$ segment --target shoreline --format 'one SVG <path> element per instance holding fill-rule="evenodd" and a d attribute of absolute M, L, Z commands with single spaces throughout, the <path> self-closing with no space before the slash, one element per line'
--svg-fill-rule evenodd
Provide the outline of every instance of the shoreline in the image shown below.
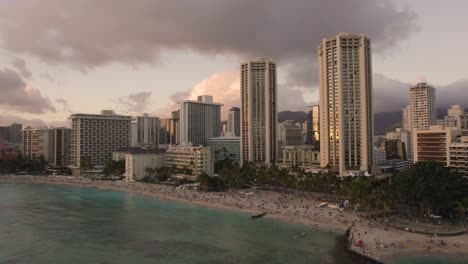
<path fill-rule="evenodd" d="M 376 263 L 391 263 L 402 257 L 428 257 L 458 261 L 468 260 L 468 234 L 450 237 L 434 237 L 430 244 L 427 236 L 387 227 L 378 222 L 362 218 L 359 214 L 348 209 L 343 212 L 330 208 L 316 208 L 316 205 L 322 202 L 320 195 L 311 193 L 293 192 L 284 193 L 264 190 L 252 190 L 251 194 L 247 195 L 245 190 L 229 190 L 225 192 L 200 192 L 193 190 L 185 190 L 168 185 L 143 183 L 139 182 L 129 183 L 122 181 L 94 181 L 89 179 L 64 176 L 34 176 L 12 175 L 0 175 L 0 182 L 61 185 L 96 188 L 104 190 L 111 190 L 150 197 L 182 204 L 242 213 L 247 217 L 264 212 L 266 212 L 265 218 L 277 220 L 292 224 L 298 224 L 322 231 L 336 234 L 344 237 L 348 254 L 352 254 Z M 443 239 L 446 246 L 440 246 L 435 243 Z M 359 240 L 364 241 L 364 246 L 356 246 Z M 346 235 L 349 229 L 349 236 Z"/>
<path fill-rule="evenodd" d="M 318 229 L 325 232 L 332 232 L 339 235 L 344 235 L 349 226 L 338 222 L 330 223 L 326 223 L 302 217 L 294 217 L 283 214 L 280 214 L 281 210 L 275 211 L 258 208 L 245 208 L 213 202 L 196 199 L 187 199 L 157 191 L 161 189 L 174 189 L 175 187 L 169 185 L 142 183 L 136 182 L 130 183 L 119 181 L 96 181 L 68 176 L 34 176 L 12 175 L 0 175 L 0 182 L 6 182 L 31 184 L 46 184 L 96 188 L 104 190 L 111 190 L 140 195 L 148 197 L 156 198 L 181 204 L 199 206 L 211 209 L 216 209 L 242 213 L 247 217 L 264 212 L 267 212 L 264 218 L 279 220 L 291 224 L 299 224 Z M 233 190 L 230 192 L 201 193 L 204 194 L 219 196 L 235 195 L 240 190 Z M 266 193 L 268 195 L 272 193 L 279 194 L 274 192 L 261 190 L 256 192 Z M 154 187 L 149 191 L 143 189 L 147 186 Z M 200 193 L 201 192 L 190 190 L 186 190 L 186 192 Z"/>

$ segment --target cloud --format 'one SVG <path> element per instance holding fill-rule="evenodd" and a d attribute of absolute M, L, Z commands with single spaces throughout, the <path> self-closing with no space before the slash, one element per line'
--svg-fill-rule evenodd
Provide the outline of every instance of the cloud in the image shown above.
<path fill-rule="evenodd" d="M 16 57 L 12 59 L 12 65 L 21 73 L 22 77 L 26 78 L 28 79 L 32 77 L 32 73 L 29 70 L 27 66 L 26 60 Z"/>
<path fill-rule="evenodd" d="M 49 111 L 54 113 L 56 110 L 48 98 L 42 96 L 40 91 L 28 85 L 16 71 L 6 68 L 0 71 L 0 108 L 7 110 L 12 110 L 20 112 L 24 112 L 37 114 L 41 114 Z"/>
<path fill-rule="evenodd" d="M 358 34 L 363 33 L 371 38 L 374 52 L 383 53 L 407 38 L 419 28 L 417 15 L 411 9 L 399 9 L 391 1 L 381 0 L 268 0 L 260 1 L 242 0 L 230 1 L 208 0 L 199 1 L 187 0 L 170 1 L 166 0 L 136 0 L 129 2 L 125 0 L 83 0 L 79 1 L 65 0 L 48 0 L 44 1 L 16 0 L 0 5 L 0 28 L 4 47 L 13 53 L 27 54 L 47 63 L 67 64 L 80 69 L 88 69 L 116 62 L 134 65 L 159 63 L 162 50 L 189 50 L 206 55 L 224 54 L 237 56 L 239 60 L 261 57 L 271 58 L 278 62 L 279 68 L 284 67 L 288 81 L 288 89 L 297 86 L 312 87 L 317 81 L 317 48 L 322 39 L 345 31 Z"/>
<path fill-rule="evenodd" d="M 144 111 L 147 107 L 149 103 L 152 92 L 140 92 L 138 93 L 134 93 L 127 96 L 120 97 L 117 99 L 117 103 L 118 103 L 122 111 L 126 113 L 133 113 L 140 112 Z"/>
<path fill-rule="evenodd" d="M 179 103 L 183 100 L 196 100 L 198 95 L 212 95 L 214 102 L 221 103 L 223 104 L 222 111 L 222 118 L 227 118 L 227 113 L 232 106 L 241 107 L 240 96 L 240 75 L 238 71 L 227 71 L 225 72 L 219 72 L 200 82 L 192 88 L 186 91 L 173 94 L 170 98 L 170 102 L 165 106 L 156 111 L 159 116 L 166 117 L 170 115 L 171 111 L 177 110 L 179 107 Z M 291 110 L 304 110 L 307 105 L 303 98 L 301 91 L 292 89 L 286 89 L 284 85 L 279 85 L 278 90 L 278 99 L 279 111 L 288 109 Z"/>
<path fill-rule="evenodd" d="M 64 111 L 68 112 L 69 113 L 73 113 L 74 111 L 70 109 L 68 102 L 66 99 L 60 97 L 55 100 L 55 102 L 61 106 L 61 110 Z"/>

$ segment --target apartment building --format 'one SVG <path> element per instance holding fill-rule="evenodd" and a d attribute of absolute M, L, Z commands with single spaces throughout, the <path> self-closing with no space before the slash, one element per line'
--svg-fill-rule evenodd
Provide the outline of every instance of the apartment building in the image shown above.
<path fill-rule="evenodd" d="M 23 157 L 31 159 L 42 157 L 47 161 L 49 157 L 49 128 L 34 128 L 28 127 L 21 130 L 22 134 L 22 153 Z"/>
<path fill-rule="evenodd" d="M 49 129 L 48 136 L 49 138 L 48 163 L 54 167 L 60 168 L 68 166 L 70 158 L 69 155 L 70 151 L 69 146 L 70 148 L 70 137 L 71 129 L 62 127 L 60 128 L 53 128 Z"/>
<path fill-rule="evenodd" d="M 110 110 L 104 110 L 99 114 L 83 114 L 79 113 L 71 115 L 69 119 L 71 120 L 72 128 L 70 140 L 70 166 L 74 175 L 80 175 L 82 165 L 86 164 L 87 170 L 90 167 L 99 168 L 103 168 L 108 161 L 112 159 L 112 153 L 117 150 L 123 148 L 128 148 L 130 144 L 131 116 L 118 115 Z"/>

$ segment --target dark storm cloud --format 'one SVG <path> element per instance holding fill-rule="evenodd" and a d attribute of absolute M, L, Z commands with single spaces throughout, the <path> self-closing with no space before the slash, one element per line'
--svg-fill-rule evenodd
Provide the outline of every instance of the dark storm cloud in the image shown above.
<path fill-rule="evenodd" d="M 416 15 L 410 10 L 398 10 L 389 1 L 363 0 L 321 0 L 317 1 L 301 0 L 286 1 L 280 0 L 253 1 L 249 0 L 224 1 L 216 0 L 180 0 L 176 1 L 162 0 L 83 0 L 79 1 L 65 0 L 16 0 L 0 6 L 0 27 L 5 48 L 15 52 L 32 55 L 45 61 L 70 64 L 81 67 L 93 67 L 112 62 L 121 62 L 135 64 L 156 62 L 162 49 L 190 49 L 203 54 L 212 54 L 225 53 L 238 55 L 244 58 L 263 56 L 289 62 L 306 57 L 315 63 L 316 51 L 321 39 L 344 31 L 367 34 L 374 42 L 375 46 L 382 50 L 393 46 L 401 40 L 406 38 L 417 28 Z"/>
<path fill-rule="evenodd" d="M 149 103 L 152 92 L 140 92 L 138 93 L 134 93 L 127 96 L 119 97 L 117 101 L 122 111 L 129 113 L 141 112 L 145 110 Z"/>
<path fill-rule="evenodd" d="M 26 83 L 16 71 L 6 68 L 0 71 L 0 108 L 7 110 L 11 110 L 19 112 L 23 112 L 39 114 L 49 111 L 55 112 L 55 109 L 48 98 L 42 96 L 39 90 L 33 88 Z"/>
<path fill-rule="evenodd" d="M 134 65 L 160 63 L 160 53 L 165 50 L 189 50 L 206 55 L 224 54 L 237 56 L 239 61 L 259 57 L 273 58 L 281 69 L 278 74 L 285 80 L 279 92 L 287 95 L 296 94 L 299 89 L 307 88 L 312 92 L 317 85 L 317 48 L 322 39 L 343 32 L 366 35 L 372 39 L 374 53 L 384 53 L 407 38 L 419 28 L 417 16 L 412 10 L 396 8 L 389 0 L 265 0 L 261 1 L 243 0 L 230 1 L 214 0 L 131 0 L 45 0 L 41 1 L 27 0 L 16 0 L 3 3 L 0 7 L 0 33 L 3 47 L 14 53 L 29 55 L 47 63 L 67 64 L 81 70 L 86 70 L 116 62 Z"/>

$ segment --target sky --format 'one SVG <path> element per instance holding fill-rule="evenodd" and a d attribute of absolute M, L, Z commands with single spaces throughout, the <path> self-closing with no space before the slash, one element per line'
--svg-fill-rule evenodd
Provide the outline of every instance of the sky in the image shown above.
<path fill-rule="evenodd" d="M 68 126 L 68 116 L 72 113 L 98 113 L 103 109 L 111 109 L 120 114 L 133 115 L 148 113 L 167 118 L 183 99 L 193 99 L 202 94 L 213 95 L 215 101 L 224 104 L 223 113 L 233 106 L 239 106 L 239 69 L 242 62 L 260 57 L 272 59 L 278 64 L 278 88 L 279 110 L 305 111 L 306 106 L 318 103 L 318 87 L 317 49 L 322 39 L 344 32 L 367 35 L 371 40 L 373 60 L 374 112 L 400 111 L 408 102 L 410 85 L 422 81 L 428 82 L 436 87 L 438 108 L 446 108 L 455 103 L 468 107 L 468 60 L 466 27 L 468 19 L 464 12 L 468 7 L 465 0 L 315 0 L 256 0 L 181 0 L 177 1 L 163 0 L 40 0 L 0 0 L 0 125 L 18 122 L 28 125 Z"/>

